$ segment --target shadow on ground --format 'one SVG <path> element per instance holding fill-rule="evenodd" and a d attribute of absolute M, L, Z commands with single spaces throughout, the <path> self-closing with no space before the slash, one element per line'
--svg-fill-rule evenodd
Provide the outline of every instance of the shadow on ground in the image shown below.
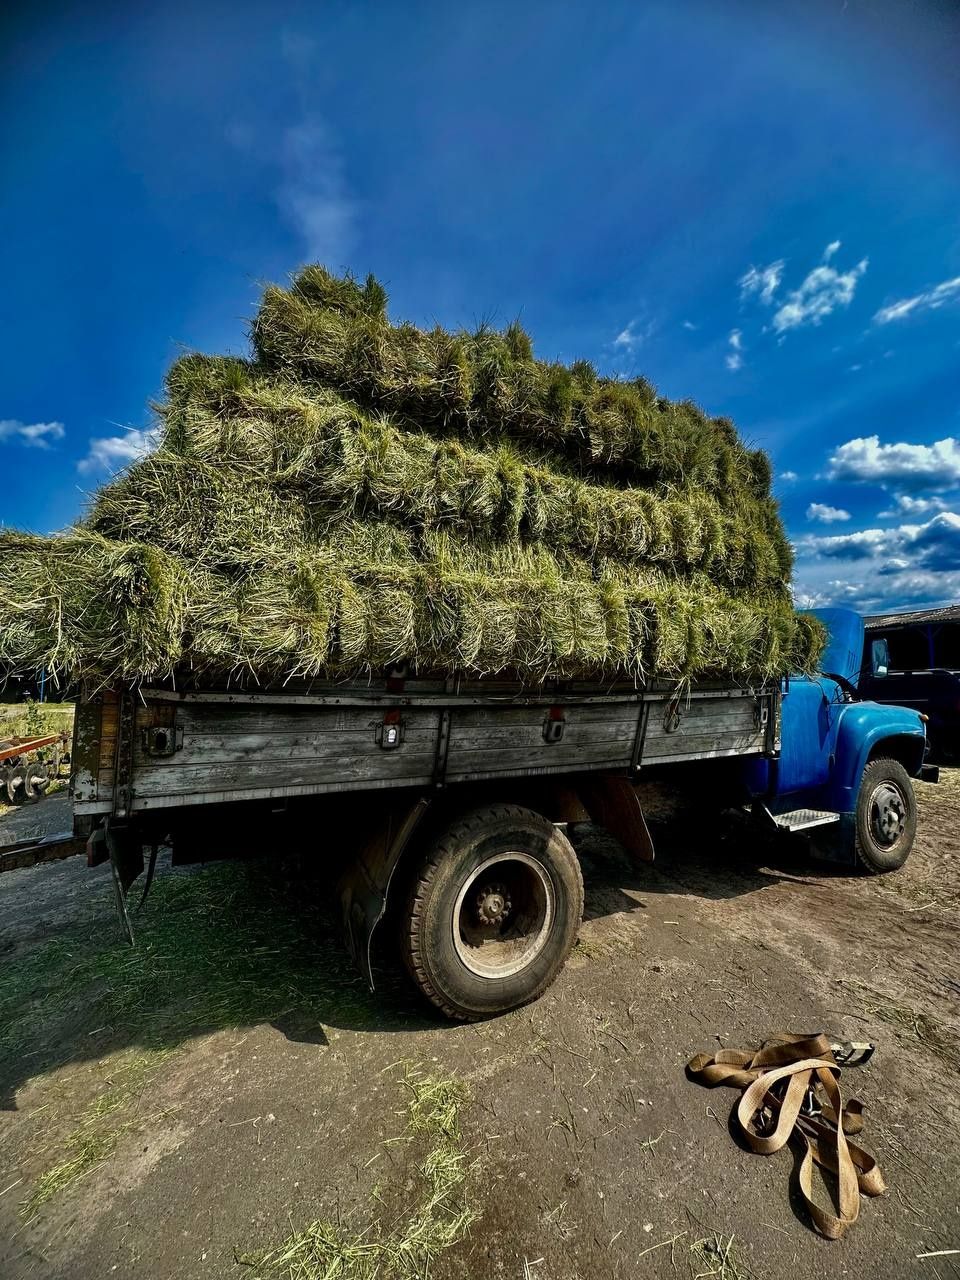
<path fill-rule="evenodd" d="M 770 835 L 734 818 L 649 823 L 657 857 L 652 864 L 634 864 L 618 842 L 601 829 L 588 824 L 578 824 L 567 830 L 583 866 L 586 893 L 585 916 L 587 920 L 638 908 L 636 896 L 658 894 L 722 901 L 761 892 L 786 880 L 806 883 L 850 877 L 851 867 L 814 856 L 810 844 L 802 838 Z"/>
<path fill-rule="evenodd" d="M 14 1109 L 17 1090 L 27 1079 L 74 1063 L 97 1060 L 124 1049 L 168 1050 L 197 1035 L 238 1026 L 271 1024 L 293 1041 L 324 1044 L 326 1027 L 362 1031 L 407 1031 L 443 1025 L 411 990 L 390 947 L 389 920 L 381 932 L 376 994 L 371 993 L 345 953 L 329 876 L 304 874 L 303 862 L 269 860 L 213 864 L 179 871 L 163 866 L 144 910 L 136 919 L 137 945 L 133 949 L 122 942 L 107 884 L 68 925 L 51 925 L 51 935 L 6 960 L 0 971 L 0 1108 Z M 760 891 L 787 877 L 810 877 L 811 865 L 802 852 L 735 829 L 668 823 L 653 829 L 659 855 L 654 865 L 633 865 L 616 841 L 587 824 L 570 830 L 584 868 L 587 920 L 643 909 L 638 900 L 657 893 L 723 900 Z M 817 867 L 816 874 L 832 874 L 830 866 Z"/>
<path fill-rule="evenodd" d="M 85 905 L 83 915 L 16 956 L 7 957 L 0 971 L 0 1108 L 14 1109 L 17 1089 L 30 1077 L 132 1048 L 153 1052 L 174 1048 L 193 1036 L 231 1027 L 271 1024 L 293 1040 L 325 1044 L 324 1027 L 390 1032 L 435 1024 L 395 972 L 380 974 L 382 992 L 371 994 L 344 951 L 328 884 L 320 885 L 293 865 L 265 860 L 247 863 L 217 863 L 185 870 L 161 869 L 143 912 L 134 917 L 138 944 L 132 948 L 122 941 L 107 884 Z"/>

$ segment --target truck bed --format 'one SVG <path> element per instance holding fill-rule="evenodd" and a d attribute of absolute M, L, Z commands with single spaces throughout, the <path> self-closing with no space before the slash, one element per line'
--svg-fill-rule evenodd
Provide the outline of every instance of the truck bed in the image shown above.
<path fill-rule="evenodd" d="M 107 691 L 78 700 L 72 785 L 75 814 L 127 816 L 167 808 L 413 786 L 440 786 L 476 780 L 590 772 L 637 771 L 644 766 L 717 757 L 774 754 L 778 749 L 778 685 L 747 687 L 704 682 L 680 693 L 673 687 L 573 683 L 529 689 L 517 682 L 382 679 L 363 682 L 313 684 L 309 689 L 262 692 L 149 688 Z"/>

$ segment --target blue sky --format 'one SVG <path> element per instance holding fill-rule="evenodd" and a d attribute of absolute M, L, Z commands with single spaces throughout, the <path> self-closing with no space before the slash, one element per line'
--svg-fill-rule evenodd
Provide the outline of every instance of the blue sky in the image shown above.
<path fill-rule="evenodd" d="M 91 489 L 143 446 L 165 367 L 183 349 L 242 351 L 259 288 L 311 259 L 378 275 L 388 285 L 394 317 L 454 326 L 522 317 L 543 357 L 590 358 L 609 373 L 644 374 L 664 392 L 734 418 L 747 438 L 771 451 L 784 515 L 798 550 L 796 591 L 803 603 L 849 602 L 870 610 L 960 598 L 960 9 L 949 2 L 670 3 L 205 4 L 9 6 L 0 22 L 0 268 L 0 522 L 47 532 L 70 523 Z"/>

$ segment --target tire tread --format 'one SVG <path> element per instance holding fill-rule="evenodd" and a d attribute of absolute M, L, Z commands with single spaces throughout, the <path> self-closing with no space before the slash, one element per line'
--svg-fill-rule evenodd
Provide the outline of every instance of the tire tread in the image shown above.
<path fill-rule="evenodd" d="M 430 979 L 420 945 L 422 935 L 421 924 L 428 892 L 445 859 L 452 856 L 458 844 L 465 838 L 481 834 L 491 819 L 529 819 L 534 816 L 547 823 L 547 819 L 522 806 L 504 803 L 489 805 L 460 819 L 448 828 L 422 864 L 411 891 L 401 935 L 401 947 L 404 961 L 412 979 L 421 992 L 450 1019 L 464 1022 L 484 1020 L 489 1014 L 464 1009 L 451 1003 L 435 986 Z M 527 1002 L 537 999 L 554 979 L 548 975 L 530 994 Z M 579 911 L 582 916 L 583 894 L 581 879 Z"/>

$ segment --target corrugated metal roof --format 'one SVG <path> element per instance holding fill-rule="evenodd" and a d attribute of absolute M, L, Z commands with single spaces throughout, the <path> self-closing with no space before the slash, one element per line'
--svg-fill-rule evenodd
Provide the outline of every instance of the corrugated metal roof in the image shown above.
<path fill-rule="evenodd" d="M 960 622 L 960 604 L 915 611 L 865 616 L 864 622 L 867 629 L 874 629 L 948 622 Z"/>

